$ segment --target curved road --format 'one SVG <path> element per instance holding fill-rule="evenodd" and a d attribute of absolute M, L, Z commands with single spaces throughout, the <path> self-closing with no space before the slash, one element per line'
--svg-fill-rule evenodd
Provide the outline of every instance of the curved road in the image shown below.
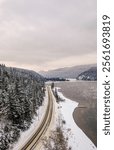
<path fill-rule="evenodd" d="M 52 117 L 53 107 L 52 92 L 50 87 L 49 86 L 47 87 L 48 93 L 48 103 L 44 118 L 43 118 L 41 123 L 35 134 L 33 135 L 31 139 L 29 139 L 25 145 L 19 150 L 33 150 L 35 148 L 39 141 L 44 135 L 50 124 Z"/>

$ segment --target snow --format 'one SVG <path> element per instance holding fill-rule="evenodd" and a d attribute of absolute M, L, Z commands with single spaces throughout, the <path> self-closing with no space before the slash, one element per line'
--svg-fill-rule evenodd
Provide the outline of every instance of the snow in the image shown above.
<path fill-rule="evenodd" d="M 66 78 L 70 81 L 68 82 L 76 82 L 77 79 L 71 78 Z"/>
<path fill-rule="evenodd" d="M 65 99 L 65 101 L 57 103 L 56 102 L 54 98 L 54 111 L 52 120 L 49 128 L 46 134 L 49 136 L 49 132 L 53 130 L 57 127 L 59 122 L 60 116 L 63 117 L 60 119 L 65 120 L 66 123 L 63 125 L 63 129 L 65 136 L 68 136 L 68 144 L 71 148 L 72 146 L 72 150 L 96 150 L 96 147 L 92 142 L 85 134 L 76 124 L 74 121 L 72 114 L 75 108 L 78 107 L 78 103 L 75 102 L 65 97 L 59 90 L 61 88 L 57 88 L 58 96 L 59 94 L 60 98 Z M 25 142 L 25 138 L 27 141 L 34 133 L 38 127 L 45 113 L 46 108 L 48 99 L 48 94 L 46 89 L 46 94 L 45 99 L 43 104 L 44 105 L 39 108 L 39 117 L 35 117 L 33 120 L 33 124 L 31 125 L 30 129 L 25 132 L 22 132 L 20 139 L 19 138 L 18 144 L 17 142 L 12 150 L 20 149 Z M 44 150 L 45 149 L 41 146 L 42 148 L 40 149 Z M 37 147 L 36 149 L 38 149 Z"/>
<path fill-rule="evenodd" d="M 32 136 L 36 131 L 38 128 L 41 122 L 44 117 L 46 109 L 48 102 L 48 96 L 47 89 L 46 91 L 43 104 L 44 105 L 40 106 L 37 112 L 38 115 L 37 116 L 33 118 L 32 122 L 33 122 L 28 130 L 24 132 L 21 132 L 21 135 L 18 141 L 18 142 L 13 145 L 13 149 L 10 150 L 14 150 L 21 149 L 24 145 Z"/>
<path fill-rule="evenodd" d="M 74 121 L 72 114 L 75 108 L 78 107 L 78 103 L 75 102 L 65 97 L 59 90 L 61 88 L 57 88 L 57 91 L 60 98 L 65 99 L 65 101 L 61 102 L 59 102 L 58 107 L 59 105 L 59 110 L 58 110 L 60 117 L 62 114 L 62 119 L 65 120 L 66 124 L 65 122 L 64 129 L 65 127 L 64 134 L 67 130 L 68 131 L 67 134 L 69 135 L 67 135 L 69 139 L 68 140 L 68 144 L 71 148 L 72 146 L 72 150 L 96 150 L 96 146 L 93 143 L 85 134 L 76 124 Z"/>

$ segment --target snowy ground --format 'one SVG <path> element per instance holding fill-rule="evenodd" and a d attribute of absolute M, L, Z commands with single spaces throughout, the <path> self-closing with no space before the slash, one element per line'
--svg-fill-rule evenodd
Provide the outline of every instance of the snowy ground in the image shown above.
<path fill-rule="evenodd" d="M 92 142 L 84 133 L 75 123 L 73 118 L 72 114 L 75 108 L 78 107 L 78 103 L 75 102 L 63 96 L 63 95 L 59 90 L 59 88 L 57 88 L 57 91 L 60 97 L 66 101 L 56 103 L 54 98 L 53 97 L 55 105 L 54 106 L 54 111 L 53 116 L 50 127 L 49 128 L 47 134 L 49 137 L 49 132 L 55 130 L 55 129 L 58 125 L 60 117 L 61 115 L 61 119 L 64 120 L 65 120 L 66 123 L 63 126 L 63 128 L 65 136 L 68 136 L 68 144 L 71 148 L 72 146 L 72 150 L 96 150 L 96 148 L 94 144 Z M 32 124 L 30 129 L 25 132 L 22 132 L 21 136 L 18 142 L 18 143 L 15 144 L 13 149 L 11 150 L 19 150 L 25 142 L 25 138 L 27 141 L 34 133 L 38 127 L 45 113 L 46 108 L 48 100 L 48 94 L 46 89 L 46 94 L 44 102 L 42 108 L 41 106 L 38 112 L 39 116 L 35 117 L 33 120 L 33 124 Z M 40 148 L 42 149 L 44 150 L 44 148 Z"/>
<path fill-rule="evenodd" d="M 28 138 L 29 140 L 34 133 L 35 133 L 38 128 L 39 124 L 40 126 L 41 121 L 44 117 L 46 108 L 48 103 L 48 94 L 46 89 L 46 92 L 43 104 L 44 105 L 40 106 L 38 112 L 37 111 L 38 116 L 34 117 L 32 121 L 33 121 L 33 122 L 28 130 L 24 132 L 21 132 L 21 135 L 17 143 L 14 144 L 13 148 L 9 149 L 12 150 L 17 150 L 21 149 L 26 142 L 27 140 L 28 142 Z"/>
<path fill-rule="evenodd" d="M 59 97 L 65 100 L 64 102 L 59 102 L 58 107 L 59 110 L 58 111 L 63 120 L 65 120 L 64 131 L 66 137 L 66 133 L 69 139 L 68 141 L 68 145 L 72 147 L 72 150 L 96 150 L 96 147 L 92 142 L 85 134 L 76 124 L 74 121 L 72 114 L 75 108 L 78 107 L 78 103 L 75 102 L 63 96 L 63 95 L 58 89 L 60 88 L 57 88 L 58 95 L 61 96 Z"/>

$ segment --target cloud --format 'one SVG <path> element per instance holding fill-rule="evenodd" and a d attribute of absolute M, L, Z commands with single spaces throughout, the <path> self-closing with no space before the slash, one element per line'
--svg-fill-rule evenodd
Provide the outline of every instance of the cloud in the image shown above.
<path fill-rule="evenodd" d="M 72 65 L 72 62 L 65 62 L 65 60 L 74 56 L 73 64 L 77 65 L 77 61 L 75 61 L 75 58 L 80 58 L 83 54 L 83 60 L 85 57 L 85 64 L 87 59 L 86 56 L 90 54 L 96 58 L 96 1 L 92 0 L 83 0 L 85 1 L 77 0 L 47 0 L 49 1 L 43 0 L 21 0 L 17 1 L 13 0 L 7 1 L 9 0 L 5 0 L 0 3 L 0 46 L 0 60 L 3 62 L 9 62 L 9 64 L 20 64 L 25 64 L 25 66 L 36 66 L 36 67 L 35 70 L 42 69 L 47 69 L 47 67 L 45 68 L 45 64 L 49 64 L 49 68 L 54 65 L 49 62 L 56 62 L 55 68 L 62 66 L 58 63 L 61 61 L 63 65 Z M 91 59 L 89 62 L 87 63 L 93 63 Z M 80 64 L 82 63 L 80 60 Z M 37 66 L 41 66 L 39 68 Z"/>

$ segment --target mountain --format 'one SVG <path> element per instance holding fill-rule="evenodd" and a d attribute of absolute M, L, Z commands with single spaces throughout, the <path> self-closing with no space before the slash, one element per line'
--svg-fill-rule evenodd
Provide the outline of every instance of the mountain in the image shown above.
<path fill-rule="evenodd" d="M 97 79 L 97 67 L 93 67 L 89 69 L 90 70 L 85 71 L 78 75 L 77 79 L 80 80 L 85 80 L 96 81 Z"/>
<path fill-rule="evenodd" d="M 61 68 L 53 70 L 45 71 L 40 71 L 39 73 L 43 76 L 47 78 L 75 78 L 81 73 L 91 68 L 92 67 L 96 67 L 96 64 L 92 64 L 88 65 L 84 65 L 69 67 Z"/>

